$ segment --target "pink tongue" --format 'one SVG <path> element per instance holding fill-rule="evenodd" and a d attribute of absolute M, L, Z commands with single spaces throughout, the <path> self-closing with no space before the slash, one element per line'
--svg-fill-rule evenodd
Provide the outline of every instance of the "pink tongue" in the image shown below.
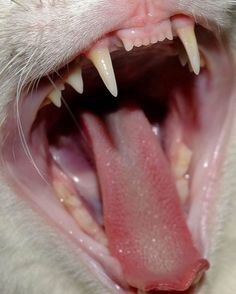
<path fill-rule="evenodd" d="M 173 180 L 170 172 L 169 165 L 161 147 L 158 137 L 153 134 L 151 126 L 141 109 L 135 108 L 124 108 L 106 116 L 105 123 L 93 114 L 83 114 L 83 119 L 91 141 L 100 183 L 103 201 L 105 230 L 108 238 L 111 253 L 120 261 L 126 280 L 131 286 L 144 290 L 186 290 L 208 267 L 208 262 L 202 258 L 194 245 L 185 221 Z"/>

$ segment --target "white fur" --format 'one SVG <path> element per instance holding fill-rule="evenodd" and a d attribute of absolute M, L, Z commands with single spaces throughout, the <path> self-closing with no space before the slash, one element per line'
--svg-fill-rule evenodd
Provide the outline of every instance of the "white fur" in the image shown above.
<path fill-rule="evenodd" d="M 0 102 L 1 124 L 7 117 L 6 105 L 16 96 L 16 88 L 20 79 L 23 85 L 35 79 L 60 67 L 94 40 L 118 25 L 129 16 L 138 1 L 132 0 L 16 0 L 17 4 L 8 0 L 0 0 Z M 110 293 L 87 268 L 83 255 L 78 248 L 54 229 L 50 227 L 34 212 L 1 180 L 0 187 L 0 294 L 33 294 L 48 293 L 53 294 Z M 219 219 L 215 220 L 215 240 L 210 255 L 213 266 L 203 284 L 198 290 L 197 294 L 231 294 L 235 292 L 236 284 L 236 259 L 235 255 L 236 241 L 235 227 L 236 223 L 236 205 L 234 200 L 236 193 L 235 181 L 236 167 L 236 141 L 233 135 L 236 131 L 236 120 L 232 128 L 232 140 L 229 144 L 219 189 L 219 193 L 225 201 L 219 204 Z M 193 14 L 196 18 L 204 19 L 209 22 L 217 20 L 219 26 L 224 26 L 229 32 L 234 28 L 231 15 L 232 1 L 222 0 L 176 0 L 177 6 L 176 11 L 183 9 Z M 1 144 L 3 138 L 1 134 Z"/>

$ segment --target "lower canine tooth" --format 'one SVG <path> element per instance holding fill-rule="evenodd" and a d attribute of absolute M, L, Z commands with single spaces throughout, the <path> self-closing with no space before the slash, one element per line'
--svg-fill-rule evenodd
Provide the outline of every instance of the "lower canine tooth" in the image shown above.
<path fill-rule="evenodd" d="M 87 56 L 92 62 L 98 71 L 104 83 L 113 96 L 117 97 L 118 93 L 117 85 L 113 67 L 109 50 L 106 46 L 101 48 L 96 48 L 91 50 L 87 55 Z"/>
<path fill-rule="evenodd" d="M 83 93 L 83 86 L 82 71 L 81 67 L 77 67 L 77 68 L 73 70 L 71 74 L 70 74 L 66 80 L 66 83 L 70 85 L 74 90 L 81 94 Z"/>

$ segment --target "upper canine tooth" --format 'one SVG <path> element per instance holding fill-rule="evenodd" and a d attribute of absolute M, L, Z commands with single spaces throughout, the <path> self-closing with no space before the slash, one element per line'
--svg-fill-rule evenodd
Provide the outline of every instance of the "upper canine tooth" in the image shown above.
<path fill-rule="evenodd" d="M 113 67 L 109 50 L 106 46 L 101 48 L 97 48 L 93 49 L 89 52 L 87 56 L 92 62 L 98 71 L 104 83 L 113 96 L 117 97 L 118 93 L 117 85 Z"/>
<path fill-rule="evenodd" d="M 184 46 L 188 56 L 190 63 L 195 74 L 198 75 L 200 71 L 200 56 L 197 42 L 196 37 L 194 30 L 194 25 L 187 25 L 186 27 L 182 27 L 176 28 L 176 30 L 177 34 Z"/>
<path fill-rule="evenodd" d="M 74 90 L 81 94 L 83 93 L 83 83 L 82 74 L 82 70 L 80 66 L 79 66 L 75 68 L 68 77 L 65 82 L 71 86 Z"/>
<path fill-rule="evenodd" d="M 55 89 L 51 92 L 50 93 L 47 98 L 56 106 L 59 108 L 61 107 L 61 100 L 62 94 L 61 96 L 61 91 L 65 89 L 65 88 L 64 84 L 60 84 L 62 85 L 57 85 Z"/>

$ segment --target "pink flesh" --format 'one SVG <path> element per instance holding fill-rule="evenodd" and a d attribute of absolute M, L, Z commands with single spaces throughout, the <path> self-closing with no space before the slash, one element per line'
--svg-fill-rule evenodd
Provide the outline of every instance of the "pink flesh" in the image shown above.
<path fill-rule="evenodd" d="M 83 120 L 92 144 L 100 183 L 103 201 L 105 230 L 108 238 L 111 252 L 120 262 L 126 279 L 131 286 L 144 290 L 184 290 L 190 287 L 203 271 L 208 268 L 208 262 L 202 258 L 194 245 L 185 221 L 166 157 L 163 152 L 159 141 L 152 131 L 152 127 L 146 118 L 142 110 L 137 108 L 124 108 L 105 117 L 106 125 L 95 115 L 87 113 L 83 114 Z"/>

